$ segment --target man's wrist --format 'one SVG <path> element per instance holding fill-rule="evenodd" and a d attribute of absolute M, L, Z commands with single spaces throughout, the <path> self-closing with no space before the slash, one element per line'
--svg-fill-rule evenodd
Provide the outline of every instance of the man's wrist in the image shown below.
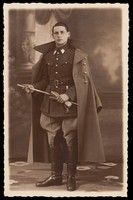
<path fill-rule="evenodd" d="M 69 96 L 65 93 L 64 93 L 66 101 L 70 100 L 69 99 Z"/>

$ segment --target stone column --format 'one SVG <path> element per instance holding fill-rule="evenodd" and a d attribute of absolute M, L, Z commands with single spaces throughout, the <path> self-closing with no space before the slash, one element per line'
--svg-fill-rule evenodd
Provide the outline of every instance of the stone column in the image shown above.
<path fill-rule="evenodd" d="M 15 40 L 16 50 L 15 54 L 16 56 L 15 67 L 16 83 L 24 84 L 25 83 L 31 83 L 32 66 L 34 65 L 35 61 L 35 51 L 33 48 L 35 45 L 35 12 L 32 8 L 31 10 L 27 9 L 19 10 L 17 10 L 16 17 L 16 42 Z M 21 94 L 21 98 L 20 101 L 25 98 L 25 105 L 29 105 L 26 113 L 21 113 L 27 117 L 26 119 L 28 120 L 27 114 L 29 116 L 30 124 L 30 126 L 27 125 L 27 130 L 25 130 L 29 136 L 29 145 L 27 155 L 27 159 L 29 163 L 33 163 L 33 143 L 32 124 L 32 105 L 31 96 L 28 96 L 25 91 L 24 92 L 21 88 L 17 88 Z M 24 106 L 23 101 L 22 102 L 22 106 Z M 25 142 L 27 142 L 26 140 L 25 138 Z"/>
<path fill-rule="evenodd" d="M 24 9 L 26 10 L 18 10 L 17 13 L 17 19 L 16 27 L 17 31 L 16 44 L 16 74 L 19 79 L 17 80 L 20 82 L 25 82 L 29 83 L 31 80 L 31 70 L 34 63 L 35 55 L 34 49 L 33 49 L 35 41 L 35 12 L 34 10 L 30 10 Z"/>

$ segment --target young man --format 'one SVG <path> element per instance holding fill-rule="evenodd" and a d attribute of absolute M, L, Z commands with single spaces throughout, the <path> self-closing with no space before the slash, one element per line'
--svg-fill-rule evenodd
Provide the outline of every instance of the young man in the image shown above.
<path fill-rule="evenodd" d="M 40 123 L 42 128 L 47 131 L 48 139 L 51 155 L 51 175 L 45 180 L 36 183 L 36 187 L 44 187 L 52 185 L 62 185 L 62 180 L 63 162 L 61 140 L 62 136 L 65 140 L 67 149 L 67 156 L 66 160 L 67 166 L 67 191 L 74 191 L 76 188 L 76 179 L 75 179 L 77 163 L 79 161 L 104 162 L 104 154 L 101 137 L 97 112 L 99 112 L 102 106 L 91 77 L 91 73 L 89 67 L 87 59 L 87 54 L 77 48 L 79 42 L 74 40 L 70 39 L 70 32 L 68 26 L 61 22 L 54 24 L 52 31 L 54 41 L 34 48 L 44 54 L 39 61 L 33 68 L 33 85 L 26 85 L 25 90 L 30 93 L 34 92 L 34 88 L 42 90 L 50 94 L 44 96 L 41 106 L 41 110 Z"/>

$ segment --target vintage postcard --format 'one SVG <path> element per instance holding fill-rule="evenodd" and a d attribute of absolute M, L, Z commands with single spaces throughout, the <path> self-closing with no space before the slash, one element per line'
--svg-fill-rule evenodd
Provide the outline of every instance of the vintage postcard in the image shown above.
<path fill-rule="evenodd" d="M 108 3 L 64 4 L 26 3 L 7 3 L 3 4 L 4 21 L 4 67 L 3 71 L 4 91 L 4 196 L 11 197 L 18 196 L 27 197 L 25 196 L 62 197 L 98 197 L 102 196 L 121 197 L 127 197 L 128 191 L 128 97 L 128 59 L 129 27 L 129 5 L 118 3 L 112 4 Z"/>

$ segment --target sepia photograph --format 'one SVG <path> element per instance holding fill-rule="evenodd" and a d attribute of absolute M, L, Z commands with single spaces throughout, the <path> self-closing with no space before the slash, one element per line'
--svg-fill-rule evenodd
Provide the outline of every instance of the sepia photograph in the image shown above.
<path fill-rule="evenodd" d="M 4 39 L 3 43 L 4 47 L 3 79 L 4 85 L 4 196 L 11 197 L 19 196 L 26 197 L 42 196 L 43 197 L 117 197 L 127 197 L 128 169 L 128 53 L 129 21 L 128 4 L 122 4 L 118 3 L 112 4 L 108 3 L 58 4 L 32 3 L 4 3 L 3 7 Z"/>

